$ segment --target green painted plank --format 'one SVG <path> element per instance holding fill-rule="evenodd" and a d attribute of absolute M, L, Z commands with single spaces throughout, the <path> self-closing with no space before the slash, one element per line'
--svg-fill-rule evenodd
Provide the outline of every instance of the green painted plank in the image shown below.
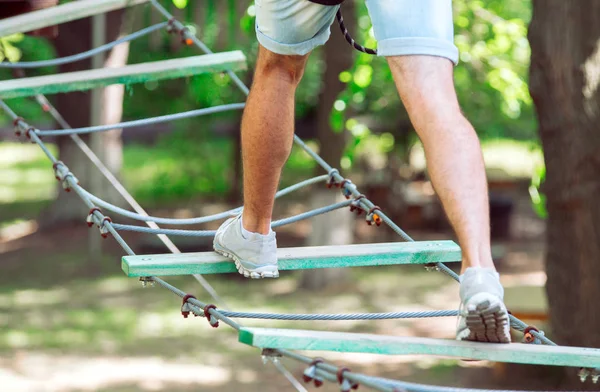
<path fill-rule="evenodd" d="M 340 268 L 366 266 L 374 266 L 404 264 L 426 264 L 436 262 L 456 262 L 461 261 L 461 252 L 459 246 L 451 241 L 426 241 L 421 242 L 403 242 L 330 246 L 287 248 L 280 248 L 277 252 L 280 270 L 292 270 L 326 268 Z M 236 272 L 235 264 L 228 259 L 214 252 L 127 256 L 122 257 L 122 268 L 126 275 L 130 277 L 202 274 L 214 274 Z"/>
<path fill-rule="evenodd" d="M 46 76 L 17 79 L 0 82 L 0 98 L 10 98 L 84 90 L 116 84 L 132 84 L 191 76 L 204 73 L 242 70 L 246 68 L 246 59 L 241 50 L 221 53 L 205 55 L 130 65 L 118 68 L 104 68 Z"/>
<path fill-rule="evenodd" d="M 430 355 L 471 359 L 528 364 L 582 367 L 595 367 L 600 366 L 600 349 L 558 346 L 533 345 L 517 343 L 505 344 L 480 343 L 441 339 L 385 336 L 368 334 L 329 332 L 298 330 L 259 328 L 242 328 L 239 332 L 239 341 L 246 344 L 260 348 L 327 351 L 395 355 Z"/>
<path fill-rule="evenodd" d="M 0 37 L 11 35 L 17 33 L 22 33 L 75 20 L 108 12 L 113 10 L 120 9 L 139 4 L 145 3 L 149 0 L 82 0 L 78 1 L 73 1 L 65 4 L 4 19 L 0 21 Z"/>

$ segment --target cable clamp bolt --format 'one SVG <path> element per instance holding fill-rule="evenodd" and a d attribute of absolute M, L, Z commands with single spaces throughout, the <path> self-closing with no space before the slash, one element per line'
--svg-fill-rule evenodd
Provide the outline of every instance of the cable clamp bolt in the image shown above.
<path fill-rule="evenodd" d="M 268 348 L 264 348 L 261 352 L 261 358 L 264 365 L 265 365 L 270 361 L 274 363 L 279 361 L 279 358 L 281 358 L 282 354 L 276 350 Z"/>
<path fill-rule="evenodd" d="M 107 238 L 109 233 L 110 233 L 109 228 L 109 224 L 112 223 L 112 219 L 110 217 L 106 216 L 105 216 L 99 225 L 100 231 L 100 233 L 103 238 Z"/>
<path fill-rule="evenodd" d="M 541 342 L 539 338 L 535 336 L 534 332 L 535 332 L 543 336 L 544 336 L 544 332 L 539 330 L 539 329 L 534 326 L 529 326 L 524 329 L 523 334 L 524 334 L 523 338 L 523 342 L 525 343 L 534 344 L 541 344 Z"/>
<path fill-rule="evenodd" d="M 175 23 L 176 21 L 174 17 L 168 20 L 166 28 L 167 33 L 173 33 L 174 30 L 175 32 L 176 26 L 175 28 Z"/>
<path fill-rule="evenodd" d="M 589 369 L 585 368 L 580 368 L 579 373 L 578 371 L 578 376 L 581 382 L 584 383 L 590 375 L 591 373 Z"/>
<path fill-rule="evenodd" d="M 360 204 L 360 200 L 366 197 L 362 194 L 358 196 L 351 202 L 350 207 L 350 212 L 352 212 L 356 211 L 357 215 L 360 215 L 363 211 L 363 209 L 361 205 Z"/>
<path fill-rule="evenodd" d="M 189 299 L 192 298 L 196 299 L 196 297 L 192 295 L 188 294 L 186 294 L 183 298 L 182 302 L 181 313 L 184 318 L 188 318 L 189 315 L 192 310 L 191 311 L 191 306 L 188 302 Z"/>
<path fill-rule="evenodd" d="M 89 212 L 87 216 L 86 221 L 87 225 L 91 228 L 96 222 L 95 216 L 95 212 L 100 212 L 98 213 L 102 214 L 102 210 L 101 209 L 97 207 L 93 207 Z"/>
<path fill-rule="evenodd" d="M 217 309 L 215 305 L 211 304 L 204 306 L 204 314 L 212 328 L 217 328 L 219 327 L 219 323 L 218 319 L 211 314 L 210 315 L 210 310 L 213 309 Z"/>
<path fill-rule="evenodd" d="M 315 386 L 319 387 L 318 386 L 316 381 L 316 375 L 317 365 L 324 362 L 325 361 L 321 358 L 315 358 L 309 366 L 303 373 L 303 382 L 308 383 L 314 380 L 315 380 Z"/>
<path fill-rule="evenodd" d="M 15 129 L 15 134 L 18 138 L 19 137 L 22 135 L 21 126 L 21 122 L 24 122 L 24 120 L 22 117 L 18 117 L 13 120 L 13 125 Z"/>
<path fill-rule="evenodd" d="M 340 185 L 339 181 L 338 183 L 335 177 L 336 174 L 339 175 L 339 172 L 336 168 L 332 169 L 328 172 L 329 178 L 326 184 L 327 188 L 331 188 L 334 186 L 339 187 Z"/>
<path fill-rule="evenodd" d="M 346 368 L 340 368 L 337 373 L 336 376 L 342 392 L 350 392 L 351 389 L 355 389 L 354 390 L 358 389 L 359 385 L 358 383 L 352 383 L 351 381 L 344 377 L 344 373 L 349 372 L 350 372 L 350 369 Z"/>
<path fill-rule="evenodd" d="M 346 199 L 350 199 L 352 196 L 352 190 L 345 186 L 348 184 L 352 184 L 352 181 L 348 179 L 346 179 L 341 182 L 340 186 L 342 190 L 342 193 Z"/>
<path fill-rule="evenodd" d="M 380 207 L 376 206 L 375 206 L 369 210 L 366 216 L 366 222 L 370 227 L 373 223 L 377 225 L 375 226 L 380 226 L 382 222 L 382 220 L 380 216 L 377 212 L 377 211 L 381 212 L 381 211 Z"/>
<path fill-rule="evenodd" d="M 145 288 L 149 285 L 153 287 L 155 285 L 155 281 L 150 277 L 140 277 L 139 280 L 142 284 L 142 287 Z"/>

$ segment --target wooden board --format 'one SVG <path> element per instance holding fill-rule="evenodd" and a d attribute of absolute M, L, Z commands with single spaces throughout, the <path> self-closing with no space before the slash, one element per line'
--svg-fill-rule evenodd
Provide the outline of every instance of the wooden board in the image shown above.
<path fill-rule="evenodd" d="M 0 20 L 0 37 L 11 35 L 17 33 L 22 33 L 79 19 L 147 2 L 149 0 L 81 0 L 79 1 L 73 1 L 66 4 L 32 12 L 17 16 Z"/>
<path fill-rule="evenodd" d="M 368 334 L 261 328 L 242 328 L 239 332 L 239 341 L 246 344 L 260 348 L 327 351 L 359 353 L 369 353 L 393 355 L 418 355 L 418 354 L 513 363 L 579 367 L 600 367 L 600 349 L 557 346 L 531 345 L 519 343 L 505 344 L 480 343 L 441 339 L 385 336 Z"/>
<path fill-rule="evenodd" d="M 241 51 L 228 52 L 137 64 L 118 68 L 106 68 L 59 74 L 55 75 L 17 79 L 0 82 L 0 95 L 1 99 L 47 94 L 85 90 L 116 84 L 132 84 L 191 76 L 204 73 L 242 70 L 246 68 L 246 59 Z"/>
<path fill-rule="evenodd" d="M 403 264 L 425 264 L 437 262 L 456 262 L 461 261 L 461 252 L 459 246 L 451 241 L 431 241 L 429 242 L 402 242 L 335 246 L 304 247 L 294 248 L 280 248 L 277 252 L 280 270 L 292 270 L 326 268 L 338 268 Z M 213 252 L 127 256 L 122 257 L 122 268 L 126 275 L 130 277 L 202 274 L 212 274 L 236 272 L 235 264 L 230 260 Z"/>

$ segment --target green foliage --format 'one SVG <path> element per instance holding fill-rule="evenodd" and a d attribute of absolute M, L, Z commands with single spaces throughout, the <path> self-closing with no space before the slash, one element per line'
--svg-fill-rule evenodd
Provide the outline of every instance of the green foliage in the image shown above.
<path fill-rule="evenodd" d="M 530 196 L 532 201 L 532 205 L 534 210 L 539 217 L 543 218 L 547 218 L 548 214 L 546 206 L 546 196 L 542 193 L 541 189 L 545 180 L 546 176 L 546 168 L 544 164 L 540 164 L 534 172 L 529 189 Z"/>

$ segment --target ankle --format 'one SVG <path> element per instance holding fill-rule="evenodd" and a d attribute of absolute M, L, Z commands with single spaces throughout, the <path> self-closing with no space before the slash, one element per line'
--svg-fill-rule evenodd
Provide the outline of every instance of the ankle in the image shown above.
<path fill-rule="evenodd" d="M 248 232 L 256 234 L 267 235 L 271 232 L 271 222 L 270 218 L 268 219 L 257 219 L 253 217 L 243 215 L 241 221 L 242 228 Z"/>

